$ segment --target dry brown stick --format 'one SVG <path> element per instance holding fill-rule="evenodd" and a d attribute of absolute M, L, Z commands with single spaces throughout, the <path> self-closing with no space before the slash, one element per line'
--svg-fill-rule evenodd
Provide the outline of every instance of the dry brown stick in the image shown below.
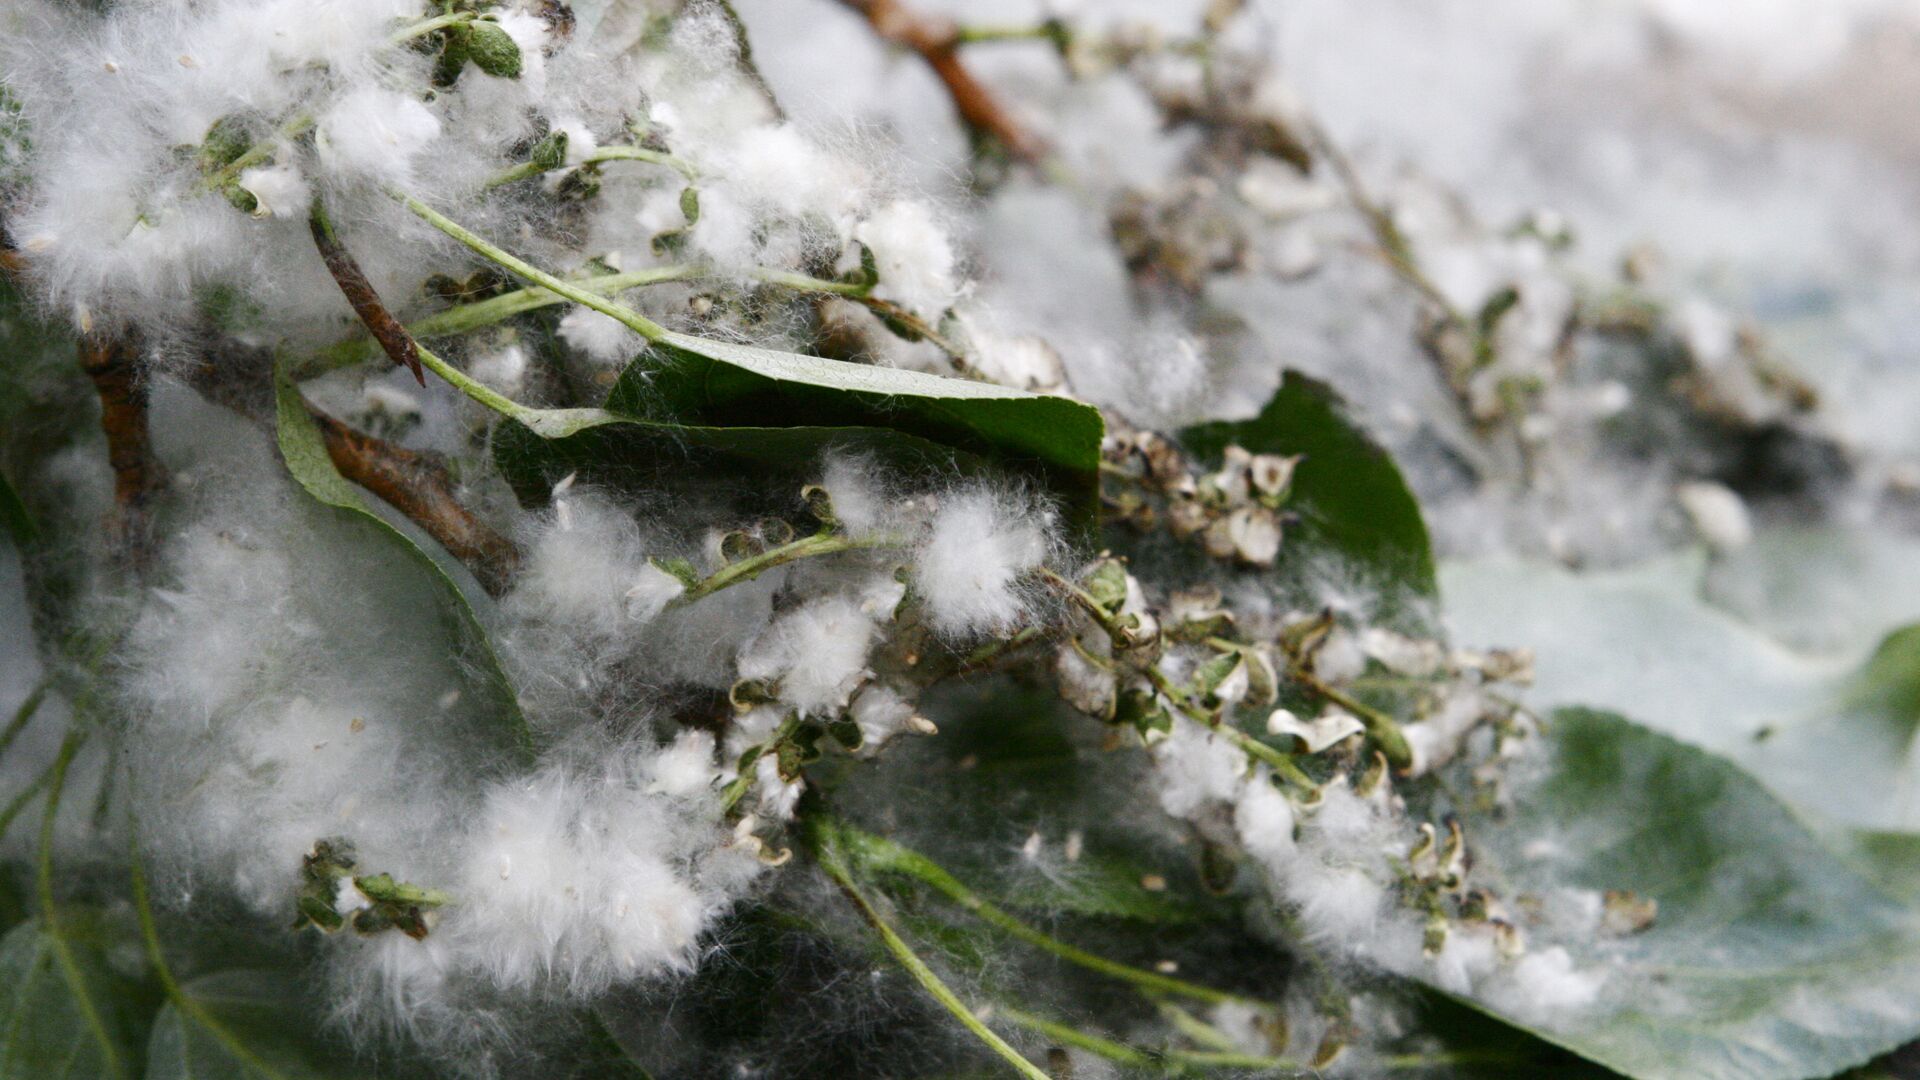
<path fill-rule="evenodd" d="M 896 0 L 841 0 L 864 17 L 883 40 L 913 50 L 926 61 L 947 90 L 963 123 L 975 133 L 989 135 L 1003 145 L 1012 157 L 1028 164 L 1038 164 L 1047 154 L 1045 142 L 1022 125 L 970 71 L 959 57 L 960 37 L 953 21 L 920 15 Z"/>
<path fill-rule="evenodd" d="M 459 560 L 491 595 L 501 595 L 521 560 L 517 547 L 458 501 L 455 482 L 440 455 L 407 449 L 352 429 L 305 402 L 321 433 L 330 458 L 342 476 L 392 506 Z M 201 349 L 203 359 L 185 372 L 188 383 L 207 400 L 228 407 L 258 424 L 272 425 L 274 413 L 273 391 L 269 380 L 274 358 L 264 350 L 252 350 L 233 342 L 214 342 Z"/>
<path fill-rule="evenodd" d="M 316 198 L 310 210 L 310 228 L 317 248 L 327 268 L 355 313 L 389 357 L 398 365 L 410 369 L 421 386 L 425 386 L 424 372 L 418 354 L 417 346 L 398 319 L 386 308 L 364 273 L 338 238 L 321 202 Z"/>
<path fill-rule="evenodd" d="M 518 547 L 471 512 L 455 495 L 454 484 L 443 459 L 437 454 L 407 449 L 362 433 L 308 404 L 307 409 L 320 429 L 328 454 L 343 477 L 374 494 L 412 521 L 467 567 L 490 596 L 503 595 L 520 561 Z"/>
<path fill-rule="evenodd" d="M 144 564 L 150 551 L 148 520 L 150 504 L 165 482 L 163 470 L 153 453 L 148 420 L 147 387 L 139 369 L 139 350 L 136 342 L 126 334 L 87 333 L 81 337 L 78 347 L 79 365 L 94 384 L 102 406 L 101 425 L 107 441 L 109 462 L 114 476 L 115 512 L 110 529 L 115 543 L 130 556 L 136 567 Z"/>

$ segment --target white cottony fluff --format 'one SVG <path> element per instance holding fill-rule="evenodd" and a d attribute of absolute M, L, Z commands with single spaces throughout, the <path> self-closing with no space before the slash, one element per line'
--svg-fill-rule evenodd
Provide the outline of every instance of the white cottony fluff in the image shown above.
<path fill-rule="evenodd" d="M 1049 553 L 1051 515 L 984 488 L 969 488 L 945 497 L 935 514 L 928 537 L 917 552 L 913 570 L 915 588 L 926 598 L 931 625 L 940 633 L 962 637 L 1003 630 L 1014 623 L 1029 606 L 1021 582 L 1024 573 L 1042 563 Z"/>
<path fill-rule="evenodd" d="M 814 599 L 784 614 L 744 649 L 738 662 L 741 679 L 778 680 L 782 700 L 815 715 L 831 714 L 845 708 L 850 696 L 867 674 L 868 653 L 877 628 L 873 619 L 855 600 L 836 595 Z"/>
<path fill-rule="evenodd" d="M 895 735 L 910 729 L 915 718 L 915 703 L 904 698 L 895 689 L 872 682 L 863 689 L 853 702 L 850 713 L 861 730 L 863 738 L 862 750 L 875 750 Z"/>
<path fill-rule="evenodd" d="M 1503 988 L 1500 998 L 1528 1017 L 1590 1006 L 1599 996 L 1608 974 L 1604 968 L 1583 968 L 1578 966 L 1564 947 L 1553 946 L 1531 952 L 1514 963 L 1509 974 L 1510 986 Z"/>
<path fill-rule="evenodd" d="M 830 500 L 833 514 L 847 533 L 855 537 L 869 536 L 887 527 L 894 516 L 884 491 L 880 488 L 877 478 L 879 470 L 874 462 L 865 457 L 837 452 L 828 457 L 820 485 Z"/>
<path fill-rule="evenodd" d="M 1753 529 L 1748 509 L 1739 495 L 1722 484 L 1706 481 L 1697 481 L 1679 485 L 1674 495 L 1697 534 L 1713 549 L 1720 552 L 1732 552 L 1751 542 Z"/>
<path fill-rule="evenodd" d="M 1264 768 L 1248 779 L 1234 806 L 1234 825 L 1241 843 L 1252 856 L 1270 868 L 1284 867 L 1292 858 L 1296 850 L 1294 809 L 1288 797 L 1275 786 L 1271 777 Z"/>
<path fill-rule="evenodd" d="M 377 88 L 364 88 L 345 95 L 320 119 L 317 130 L 320 161 L 341 172 L 381 183 L 407 184 L 413 179 L 415 161 L 441 133 L 441 123 L 434 113 L 413 96 Z"/>
<path fill-rule="evenodd" d="M 879 274 L 878 295 L 898 302 L 921 317 L 936 321 L 956 298 L 956 257 L 950 240 L 927 204 L 913 200 L 895 200 L 878 209 L 857 227 L 854 236 L 873 251 Z"/>
<path fill-rule="evenodd" d="M 242 171 L 238 178 L 239 186 L 255 197 L 258 204 L 253 214 L 257 217 L 303 217 L 307 215 L 312 196 L 312 187 L 295 165 L 287 164 L 267 167 L 256 167 Z"/>
<path fill-rule="evenodd" d="M 474 822 L 456 908 L 443 920 L 442 930 L 455 944 L 457 955 L 471 955 L 499 985 L 522 986 L 549 980 L 572 994 L 595 993 L 613 981 L 688 965 L 696 938 L 717 900 L 701 894 L 680 864 L 688 853 L 676 847 L 676 834 L 687 829 L 667 803 L 617 775 L 581 775 L 551 767 L 529 779 L 509 781 L 493 788 Z"/>
<path fill-rule="evenodd" d="M 635 612 L 656 614 L 669 598 L 659 598 L 658 578 L 667 577 L 646 561 L 638 526 L 628 513 L 593 492 L 570 489 L 554 499 L 554 515 L 536 534 L 515 587 L 504 603 L 509 611 L 545 619 L 605 640 L 634 634 Z M 636 588 L 643 590 L 638 598 L 628 596 Z"/>
<path fill-rule="evenodd" d="M 1247 755 L 1227 739 L 1196 723 L 1179 718 L 1167 737 L 1154 745 L 1153 752 L 1159 786 L 1158 795 L 1163 808 L 1174 817 L 1189 817 L 1207 804 L 1229 802 L 1239 793 L 1248 769 Z"/>
<path fill-rule="evenodd" d="M 582 306 L 575 306 L 561 319 L 558 329 L 561 338 L 571 347 L 599 364 L 615 367 L 627 364 L 639 350 L 643 340 L 634 331 L 608 315 Z"/>
<path fill-rule="evenodd" d="M 649 794 L 662 794 L 678 798 L 691 797 L 710 790 L 720 779 L 721 774 L 715 763 L 715 740 L 711 733 L 695 729 L 682 732 L 646 766 L 649 782 L 646 789 Z"/>

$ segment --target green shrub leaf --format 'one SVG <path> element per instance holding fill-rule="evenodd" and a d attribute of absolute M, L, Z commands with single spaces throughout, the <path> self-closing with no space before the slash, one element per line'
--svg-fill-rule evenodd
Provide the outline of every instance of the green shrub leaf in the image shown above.
<path fill-rule="evenodd" d="M 1474 644 L 1525 643 L 1537 649 L 1536 682 L 1527 699 L 1540 708 L 1580 704 L 1608 708 L 1735 761 L 1790 802 L 1846 825 L 1872 829 L 1920 828 L 1920 793 L 1916 793 L 1912 751 L 1920 731 L 1920 628 L 1897 629 L 1868 654 L 1803 655 L 1753 626 L 1699 599 L 1700 557 L 1676 555 L 1624 571 L 1575 574 L 1563 569 L 1505 558 L 1447 567 L 1443 578 L 1451 623 L 1461 640 Z"/>
<path fill-rule="evenodd" d="M 137 1074 L 140 1042 L 152 1002 L 151 989 L 123 972 L 108 960 L 112 944 L 102 923 L 69 910 L 60 919 L 63 940 L 79 980 L 79 988 L 62 967 L 54 941 L 39 920 L 22 923 L 0 939 L 0 1031 L 0 1080 L 42 1080 L 53 1077 L 129 1078 Z M 76 994 L 86 994 L 85 1004 Z"/>
<path fill-rule="evenodd" d="M 1801 820 L 1734 764 L 1608 713 L 1564 709 L 1552 717 L 1544 773 L 1520 791 L 1510 827 L 1470 822 L 1468 828 L 1506 877 L 1506 889 L 1543 895 L 1554 886 L 1629 890 L 1658 902 L 1658 918 L 1640 934 L 1570 945 L 1580 962 L 1605 964 L 1610 973 L 1598 1005 L 1545 1013 L 1518 1025 L 1630 1076 L 1659 1080 L 1740 1080 L 1824 1076 L 1858 1064 L 1920 1035 L 1920 914 L 1888 894 L 1834 853 Z"/>
<path fill-rule="evenodd" d="M 1206 423 L 1182 430 L 1179 440 L 1206 465 L 1217 466 L 1226 447 L 1235 444 L 1255 454 L 1304 455 L 1293 476 L 1287 508 L 1300 518 L 1288 529 L 1277 572 L 1284 573 L 1320 552 L 1335 554 L 1349 569 L 1365 574 L 1383 590 L 1386 616 L 1409 630 L 1422 630 L 1438 593 L 1431 543 L 1420 508 L 1391 456 L 1363 432 L 1328 385 L 1290 371 L 1266 406 L 1251 420 Z"/>
<path fill-rule="evenodd" d="M 430 575 L 442 597 L 451 635 L 464 661 L 480 673 L 479 679 L 514 744 L 523 754 L 532 752 L 531 737 L 513 689 L 469 599 L 443 565 L 416 542 L 372 509 L 354 486 L 339 473 L 328 456 L 320 432 L 305 407 L 297 387 L 283 369 L 276 372 L 277 439 L 281 454 L 295 481 L 319 502 L 336 508 L 364 522 L 389 543 L 398 545 Z"/>
<path fill-rule="evenodd" d="M 313 1002 L 303 1001 L 284 976 L 260 970 L 230 970 L 204 975 L 181 988 L 192 1004 L 186 1010 L 169 1001 L 156 1017 L 147 1047 L 145 1080 L 327 1080 L 366 1077 L 369 1071 L 354 1066 L 345 1050 L 322 1041 L 312 1028 Z"/>

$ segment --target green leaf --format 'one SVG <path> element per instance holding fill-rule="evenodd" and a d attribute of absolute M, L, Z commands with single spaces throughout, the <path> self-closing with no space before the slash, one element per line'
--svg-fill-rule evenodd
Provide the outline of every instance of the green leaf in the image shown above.
<path fill-rule="evenodd" d="M 37 541 L 39 530 L 30 513 L 17 492 L 4 474 L 0 474 L 0 525 L 12 539 L 16 547 L 24 548 Z"/>
<path fill-rule="evenodd" d="M 1398 597 L 1397 609 L 1409 611 L 1438 596 L 1431 544 L 1418 504 L 1389 454 L 1359 429 L 1336 394 L 1326 385 L 1290 370 L 1270 402 L 1251 420 L 1202 424 L 1180 432 L 1180 440 L 1197 458 L 1217 466 L 1227 445 L 1237 445 L 1255 454 L 1306 455 L 1294 474 L 1289 506 L 1302 520 L 1288 534 L 1281 561 L 1287 562 L 1286 550 L 1299 548 L 1329 550 L 1380 582 L 1396 584 L 1411 595 Z"/>
<path fill-rule="evenodd" d="M 430 575 L 441 595 L 454 641 L 464 661 L 479 672 L 479 678 L 510 740 L 522 754 L 532 754 L 532 738 L 514 691 L 469 599 L 442 564 L 404 533 L 375 512 L 333 465 L 316 424 L 308 413 L 298 389 L 282 367 L 275 372 L 278 444 L 284 461 L 297 483 L 318 501 L 352 516 L 407 553 Z"/>
<path fill-rule="evenodd" d="M 347 1051 L 320 1038 L 312 1021 L 319 1004 L 303 1000 L 286 976 L 259 970 L 230 970 L 199 977 L 182 988 L 190 1004 L 166 1003 L 155 1020 L 146 1053 L 146 1080 L 344 1080 L 368 1075 L 368 1071 L 353 1066 Z"/>
<path fill-rule="evenodd" d="M 1508 827 L 1482 821 L 1467 825 L 1483 859 L 1505 874 L 1503 890 L 1540 895 L 1557 886 L 1629 890 L 1658 901 L 1658 918 L 1643 932 L 1605 942 L 1569 942 L 1579 964 L 1605 964 L 1609 980 L 1597 1005 L 1507 1020 L 1623 1073 L 1652 1080 L 1739 1080 L 1823 1076 L 1857 1065 L 1920 1034 L 1920 914 L 1882 891 L 1827 848 L 1805 824 L 1732 763 L 1610 714 L 1565 709 L 1552 717 L 1542 774 L 1520 790 Z"/>
<path fill-rule="evenodd" d="M 632 417 L 695 427 L 772 429 L 878 427 L 995 460 L 1029 463 L 1050 478 L 1050 484 L 1072 507 L 1091 507 L 1105 425 L 1097 409 L 1069 398 L 1031 394 L 984 382 L 780 352 L 670 333 L 629 366 L 607 401 L 609 410 Z"/>
<path fill-rule="evenodd" d="M 152 1004 L 150 989 L 117 969 L 109 959 L 112 938 L 104 923 L 72 910 L 62 912 L 61 929 L 85 1002 L 59 959 L 57 944 L 37 919 L 18 925 L 0 940 L 0 1012 L 5 1012 L 0 1037 L 0 1080 L 45 1080 L 56 1077 L 130 1077 L 136 1074 L 144 1023 Z"/>
<path fill-rule="evenodd" d="M 1920 735 L 1920 629 L 1896 630 L 1869 654 L 1805 655 L 1697 597 L 1703 562 L 1696 554 L 1660 559 L 1625 571 L 1575 574 L 1562 568 L 1503 558 L 1449 566 L 1442 577 L 1456 638 L 1471 644 L 1525 643 L 1537 649 L 1536 683 L 1525 697 L 1537 708 L 1583 705 L 1612 709 L 1670 735 L 1728 756 L 1790 802 L 1843 824 L 1872 829 L 1920 828 L 1920 761 L 1913 752 Z"/>

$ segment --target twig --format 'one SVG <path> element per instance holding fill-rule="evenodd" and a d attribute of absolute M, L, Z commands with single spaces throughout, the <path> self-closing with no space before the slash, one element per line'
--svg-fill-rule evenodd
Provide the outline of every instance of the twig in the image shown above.
<path fill-rule="evenodd" d="M 1109 960 L 1044 934 L 982 897 L 929 858 L 895 842 L 836 822 L 827 822 L 820 827 L 834 829 L 842 851 L 867 868 L 904 874 L 927 884 L 981 920 L 1018 939 L 1076 965 L 1134 985 L 1148 991 L 1173 994 L 1211 1004 L 1240 1003 L 1267 1010 L 1277 1009 L 1268 1003 Z"/>
<path fill-rule="evenodd" d="M 496 597 L 504 593 L 520 561 L 520 551 L 511 541 L 480 519 L 457 499 L 451 475 L 440 455 L 400 447 L 355 430 L 308 404 L 308 411 L 318 425 L 331 460 L 345 478 L 373 493 L 411 520 L 464 565 L 488 593 Z"/>
<path fill-rule="evenodd" d="M 856 550 L 905 546 L 905 538 L 886 534 L 858 538 L 829 532 L 800 538 L 737 561 L 690 585 L 671 601 L 670 606 L 677 607 L 689 604 L 728 587 L 750 581 L 770 569 L 803 559 Z"/>
<path fill-rule="evenodd" d="M 689 163 L 670 154 L 641 147 L 622 145 L 610 145 L 597 148 L 579 160 L 568 164 L 581 166 L 614 161 L 637 161 L 660 165 L 674 169 L 691 183 L 698 175 Z M 497 174 L 484 183 L 483 189 L 493 189 L 546 173 L 567 166 L 559 164 L 550 165 L 530 160 L 509 168 Z"/>
<path fill-rule="evenodd" d="M 1025 1080 L 1051 1080 L 1047 1073 L 1036 1066 L 983 1023 L 906 943 L 855 884 L 843 852 L 831 827 L 811 829 L 819 864 L 879 936 L 883 944 L 913 979 L 972 1033 L 1011 1065 Z"/>
<path fill-rule="evenodd" d="M 327 267 L 352 309 L 394 363 L 409 369 L 421 386 L 425 386 L 424 373 L 415 343 L 404 327 L 382 302 L 364 273 L 338 238 L 322 202 L 316 198 L 311 206 L 310 227 L 315 244 Z"/>
<path fill-rule="evenodd" d="M 632 310 L 540 269 L 513 255 L 434 210 L 416 198 L 396 190 L 390 190 L 389 194 L 429 224 L 461 243 L 485 259 L 541 287 L 621 322 L 650 342 L 659 341 L 670 333 L 666 328 Z"/>
<path fill-rule="evenodd" d="M 83 730 L 76 727 L 67 734 L 48 773 L 47 792 L 39 840 L 36 880 L 43 930 L 83 1022 L 98 1044 L 102 1066 L 115 1077 L 127 1077 L 130 1071 L 93 997 L 93 989 L 82 970 L 61 926 L 53 883 L 53 857 L 58 811 L 69 769 L 87 736 Z"/>
<path fill-rule="evenodd" d="M 330 458 L 341 475 L 391 505 L 461 561 L 490 594 L 499 595 L 519 560 L 518 550 L 465 507 L 455 495 L 456 485 L 439 455 L 413 451 L 351 429 L 306 403 L 321 433 Z M 255 423 L 272 425 L 275 406 L 269 376 L 273 366 L 271 357 L 249 355 L 241 362 L 216 363 L 206 359 L 186 372 L 187 381 L 203 398 L 231 409 Z"/>
<path fill-rule="evenodd" d="M 1020 123 L 960 60 L 961 33 L 954 22 L 920 15 L 896 0 L 841 0 L 844 4 L 864 17 L 882 39 L 914 51 L 923 58 L 946 89 L 963 123 L 976 134 L 990 136 L 1001 144 L 1013 158 L 1027 164 L 1037 164 L 1048 155 L 1045 143 Z"/>
<path fill-rule="evenodd" d="M 1390 715 L 1363 703 L 1301 666 L 1292 665 L 1288 675 L 1303 687 L 1333 703 L 1356 717 L 1366 729 L 1368 735 L 1378 746 L 1395 768 L 1404 769 L 1412 762 L 1411 750 L 1399 725 Z"/>
<path fill-rule="evenodd" d="M 731 0 L 718 0 L 715 5 L 732 30 L 736 48 L 736 63 L 743 75 L 754 84 L 772 111 L 776 120 L 784 121 L 787 117 L 783 107 L 754 59 L 749 35 L 744 22 L 735 9 Z"/>
<path fill-rule="evenodd" d="M 416 341 L 460 334 L 498 324 L 516 315 L 567 302 L 566 298 L 538 286 L 531 286 L 470 303 L 456 305 L 419 319 L 405 328 Z M 601 295 L 613 295 L 641 286 L 694 279 L 704 272 L 704 268 L 688 264 L 677 264 L 571 280 L 576 287 Z M 296 367 L 296 376 L 303 380 L 369 358 L 377 344 L 357 337 L 333 345 Z"/>
<path fill-rule="evenodd" d="M 125 335 L 87 334 L 79 342 L 79 363 L 96 388 L 102 406 L 101 425 L 107 440 L 109 462 L 114 474 L 115 517 L 112 530 L 117 543 L 131 555 L 137 567 L 144 563 L 148 552 L 147 519 L 149 505 L 164 483 L 164 473 L 153 453 L 148 420 L 147 387 L 138 369 L 138 349 L 134 341 Z"/>

